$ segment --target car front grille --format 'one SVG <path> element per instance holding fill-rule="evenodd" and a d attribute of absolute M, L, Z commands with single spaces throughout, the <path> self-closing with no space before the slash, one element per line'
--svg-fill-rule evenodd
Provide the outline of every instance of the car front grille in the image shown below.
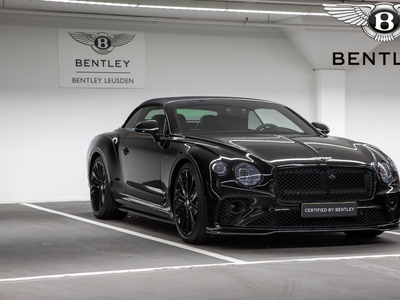
<path fill-rule="evenodd" d="M 354 167 L 311 166 L 313 167 L 296 167 L 280 168 L 276 169 L 274 173 L 277 196 L 281 202 L 286 203 L 325 202 L 326 201 L 352 201 L 372 199 L 374 191 L 374 170 L 370 168 Z"/>

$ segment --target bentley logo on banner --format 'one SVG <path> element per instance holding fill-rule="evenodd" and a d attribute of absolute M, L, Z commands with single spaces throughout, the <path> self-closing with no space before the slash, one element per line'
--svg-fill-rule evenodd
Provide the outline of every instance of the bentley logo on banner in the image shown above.
<path fill-rule="evenodd" d="M 350 25 L 361 26 L 362 30 L 371 38 L 379 42 L 385 42 L 392 41 L 400 35 L 400 20 L 399 16 L 400 12 L 400 4 L 395 5 L 391 3 L 383 2 L 374 5 L 370 4 L 353 5 L 349 4 L 323 4 L 325 10 L 333 17 Z"/>
<path fill-rule="evenodd" d="M 96 53 L 101 54 L 109 54 L 116 47 L 125 45 L 129 43 L 136 36 L 131 34 L 125 34 L 111 35 L 107 33 L 88 34 L 83 32 L 69 32 L 69 35 L 75 40 L 80 43 L 84 45 L 90 46 Z"/>
<path fill-rule="evenodd" d="M 59 81 L 61 87 L 96 88 L 145 88 L 145 37 L 143 32 L 120 32 L 108 31 L 67 29 L 63 28 L 58 30 L 59 55 Z"/>

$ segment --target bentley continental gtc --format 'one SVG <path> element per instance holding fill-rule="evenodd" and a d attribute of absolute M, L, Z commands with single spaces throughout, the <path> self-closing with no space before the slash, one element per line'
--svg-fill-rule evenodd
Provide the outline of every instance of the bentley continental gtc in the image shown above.
<path fill-rule="evenodd" d="M 263 235 L 278 232 L 343 232 L 350 236 L 374 237 L 386 230 L 398 229 L 400 212 L 399 176 L 395 165 L 391 159 L 375 146 L 329 135 L 329 127 L 320 123 L 310 123 L 284 105 L 268 101 L 252 99 L 216 97 L 180 97 L 154 99 L 144 102 L 131 113 L 123 125 L 114 131 L 98 135 L 91 142 L 87 156 L 87 163 L 92 211 L 98 219 L 122 219 L 128 212 L 175 224 L 180 237 L 187 243 L 204 243 L 213 235 Z"/>

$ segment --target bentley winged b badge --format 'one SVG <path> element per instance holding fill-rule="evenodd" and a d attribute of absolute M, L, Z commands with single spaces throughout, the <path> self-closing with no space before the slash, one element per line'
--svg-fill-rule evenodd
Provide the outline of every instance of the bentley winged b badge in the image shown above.
<path fill-rule="evenodd" d="M 126 34 L 122 34 L 114 35 L 103 32 L 97 33 L 98 34 L 79 32 L 69 32 L 69 35 L 76 41 L 84 45 L 89 46 L 96 52 L 103 55 L 108 54 L 114 50 L 116 46 L 117 47 L 125 45 L 132 41 L 135 35 Z"/>
<path fill-rule="evenodd" d="M 345 4 L 323 4 L 325 10 L 333 17 L 348 24 L 361 27 L 366 34 L 371 38 L 379 42 L 385 42 L 392 41 L 400 35 L 400 29 L 399 25 L 400 23 L 400 4 L 395 5 L 391 3 L 383 2 L 374 5 L 370 4 L 357 5 Z"/>

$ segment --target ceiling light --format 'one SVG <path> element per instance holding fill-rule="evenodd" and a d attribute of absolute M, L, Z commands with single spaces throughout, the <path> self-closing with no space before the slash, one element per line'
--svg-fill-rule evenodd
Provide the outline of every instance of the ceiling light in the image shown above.
<path fill-rule="evenodd" d="M 289 15 L 296 15 L 300 16 L 304 15 L 317 16 L 330 16 L 326 13 L 308 12 L 283 11 L 274 11 L 258 10 L 254 10 L 234 9 L 228 9 L 225 11 L 229 12 L 244 13 L 251 13 L 266 14 L 270 14 Z"/>
<path fill-rule="evenodd" d="M 74 4 L 98 5 L 101 6 L 126 7 L 149 9 L 179 10 L 184 11 L 193 11 L 216 12 L 243 13 L 266 14 L 288 15 L 307 16 L 329 16 L 329 14 L 321 12 L 304 11 L 300 11 L 271 10 L 255 9 L 229 8 L 229 3 L 226 8 L 211 7 L 189 6 L 162 5 L 151 5 L 139 4 L 139 1 L 130 1 L 133 2 L 137 2 L 136 4 L 128 3 L 109 2 L 77 0 L 37 0 L 44 2 L 52 2 Z"/>
<path fill-rule="evenodd" d="M 188 7 L 172 6 L 168 6 L 148 5 L 137 5 L 138 8 L 146 8 L 155 9 L 180 10 L 197 11 L 201 11 L 220 12 L 224 12 L 228 10 L 226 9 L 214 8 L 210 8 L 204 7 L 206 8 L 198 7 Z"/>
<path fill-rule="evenodd" d="M 137 4 L 120 3 L 110 2 L 106 2 L 92 1 L 88 1 L 68 0 L 39 0 L 37 1 L 46 2 L 55 2 L 59 3 L 76 4 L 94 5 L 105 6 L 124 7 L 136 7 L 139 5 Z"/>

